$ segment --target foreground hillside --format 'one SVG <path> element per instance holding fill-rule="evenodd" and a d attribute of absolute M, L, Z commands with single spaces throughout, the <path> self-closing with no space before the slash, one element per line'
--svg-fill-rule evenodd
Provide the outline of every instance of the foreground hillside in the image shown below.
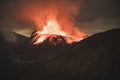
<path fill-rule="evenodd" d="M 72 45 L 60 46 L 61 45 L 55 46 L 50 45 L 47 43 L 43 43 L 45 44 L 35 46 L 29 45 L 24 45 L 16 50 L 12 49 L 12 51 L 5 51 L 3 55 L 2 53 L 0 57 L 1 65 L 2 65 L 0 69 L 3 71 L 1 71 L 2 75 L 1 80 L 10 80 L 8 79 L 15 80 L 120 80 L 120 33 L 120 29 L 115 29 L 100 33 L 99 33 L 89 37 L 88 38 L 81 41 Z"/>

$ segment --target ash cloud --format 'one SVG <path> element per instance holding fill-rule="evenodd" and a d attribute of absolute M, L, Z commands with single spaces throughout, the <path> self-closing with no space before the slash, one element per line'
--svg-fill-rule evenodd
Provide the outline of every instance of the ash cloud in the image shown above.
<path fill-rule="evenodd" d="M 77 28 L 74 22 L 75 22 L 75 16 L 79 13 L 81 5 L 81 0 L 58 0 L 60 1 L 56 0 L 30 0 L 29 3 L 24 1 L 20 1 L 18 6 L 19 9 L 14 10 L 16 11 L 15 13 L 17 14 L 15 14 L 19 20 L 26 21 L 28 22 L 29 20 L 29 23 L 33 23 L 35 25 L 35 29 L 38 30 L 42 30 L 44 25 L 46 25 L 48 21 L 53 20 L 57 20 L 58 24 L 59 24 L 61 29 L 67 33 L 69 33 L 69 35 L 71 35 L 75 36 L 76 34 L 80 35 L 81 33 L 78 28 L 78 26 Z"/>
<path fill-rule="evenodd" d="M 85 32 L 91 31 L 91 30 L 87 30 L 87 28 L 88 28 L 92 29 L 92 31 L 96 30 L 100 30 L 98 29 L 96 29 L 99 24 L 96 24 L 100 22 L 94 23 L 95 22 L 100 18 L 101 18 L 102 22 L 103 20 L 104 26 L 101 24 L 101 28 L 106 30 L 105 27 L 106 24 L 111 24 L 113 23 L 114 24 L 113 26 L 111 25 L 112 28 L 115 28 L 116 25 L 120 25 L 119 23 L 115 23 L 115 25 L 114 22 L 116 22 L 120 21 L 118 20 L 120 15 L 119 16 L 120 12 L 119 10 L 118 0 L 82 0 L 82 4 L 81 4 L 80 0 L 53 0 L 57 2 L 58 1 L 64 2 L 65 1 L 70 1 L 70 3 L 77 3 L 77 6 L 81 9 L 78 9 L 77 21 L 79 22 L 80 28 L 81 30 L 81 28 L 85 30 Z M 24 6 L 31 5 L 29 4 L 35 3 L 33 4 L 38 4 L 39 7 L 41 3 L 43 6 L 47 1 L 51 1 L 50 0 L 0 0 L 0 29 L 4 29 L 13 30 L 17 32 L 17 31 L 22 32 L 20 31 L 24 32 L 23 34 L 28 34 L 28 35 L 32 33 L 30 32 L 34 29 L 33 26 L 35 25 L 30 23 L 32 22 L 23 22 L 17 20 L 15 14 L 16 16 L 17 14 L 17 18 L 21 15 L 18 15 L 24 8 Z M 35 13 L 30 7 L 29 9 L 30 11 Z M 66 6 L 67 8 L 67 6 L 66 4 L 65 7 L 61 6 L 63 7 L 62 9 L 63 11 Z M 26 13 L 27 15 L 31 15 L 31 13 Z M 91 24 L 95 24 L 95 26 L 91 26 Z M 94 32 L 89 33 L 92 34 L 94 34 Z M 106 19 L 107 19 L 107 23 L 106 23 Z M 116 20 L 115 18 L 117 18 L 117 21 Z M 108 26 L 107 31 L 109 28 Z M 82 8 L 80 8 L 80 7 L 82 6 Z M 25 18 L 24 21 L 26 21 Z M 80 15 L 79 13 L 80 10 Z M 82 24 L 84 23 L 85 25 Z M 85 26 L 88 25 L 87 27 Z M 42 3 L 40 2 L 42 1 Z M 105 23 L 104 21 L 105 19 Z M 114 21 L 111 21 L 112 20 Z M 26 32 L 27 30 L 27 33 Z"/>
<path fill-rule="evenodd" d="M 15 12 L 18 19 L 25 21 L 28 21 L 34 23 L 37 29 L 41 29 L 46 23 L 48 20 L 49 19 L 55 18 L 60 24 L 65 24 L 60 26 L 64 26 L 63 29 L 66 26 L 70 26 L 75 24 L 73 24 L 74 20 L 74 16 L 78 13 L 80 9 L 79 10 L 81 3 L 81 1 L 79 0 L 30 0 L 29 3 L 24 1 L 20 1 L 19 3 L 19 7 L 18 7 L 19 9 L 16 8 Z"/>

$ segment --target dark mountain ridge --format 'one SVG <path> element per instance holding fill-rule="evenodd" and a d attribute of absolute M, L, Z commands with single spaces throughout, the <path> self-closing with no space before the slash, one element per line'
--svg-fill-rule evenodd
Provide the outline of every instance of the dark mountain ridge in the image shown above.
<path fill-rule="evenodd" d="M 24 42 L 28 39 L 28 37 L 18 34 L 14 32 L 8 31 L 2 31 L 1 29 L 0 34 L 0 43 L 1 47 L 0 45 L 0 50 L 5 49 L 9 49 L 22 46 Z"/>
<path fill-rule="evenodd" d="M 71 45 L 63 46 L 56 46 L 45 44 L 29 47 L 22 47 L 16 50 L 8 52 L 10 54 L 5 55 L 4 54 L 4 58 L 2 57 L 0 58 L 2 62 L 1 64 L 3 64 L 1 68 L 3 70 L 2 73 L 4 73 L 1 78 L 3 80 L 7 79 L 6 80 L 10 79 L 15 80 L 49 80 L 47 79 L 56 80 L 120 80 L 120 33 L 120 29 L 115 29 L 96 34 L 85 39 L 79 42 L 75 43 Z M 6 52 L 4 53 L 5 54 L 6 54 Z"/>

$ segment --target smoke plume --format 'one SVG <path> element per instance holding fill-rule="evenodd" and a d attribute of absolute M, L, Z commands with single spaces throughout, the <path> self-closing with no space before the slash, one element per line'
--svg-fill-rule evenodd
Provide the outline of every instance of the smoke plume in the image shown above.
<path fill-rule="evenodd" d="M 57 20 L 58 24 L 59 24 L 61 29 L 64 31 L 69 32 L 71 34 L 76 34 L 76 32 L 80 32 L 77 30 L 79 30 L 74 23 L 75 21 L 75 17 L 79 12 L 81 4 L 81 0 L 29 0 L 29 4 L 27 0 L 26 1 L 22 0 L 23 1 L 18 2 L 18 9 L 17 7 L 16 14 L 17 18 L 23 21 L 29 21 L 31 24 L 31 22 L 36 26 L 36 30 L 41 30 L 45 24 L 47 24 L 48 21 L 53 19 Z"/>

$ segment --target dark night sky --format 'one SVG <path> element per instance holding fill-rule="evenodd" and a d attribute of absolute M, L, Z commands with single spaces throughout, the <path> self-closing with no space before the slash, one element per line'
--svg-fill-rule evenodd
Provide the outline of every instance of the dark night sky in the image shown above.
<path fill-rule="evenodd" d="M 83 0 L 83 4 L 80 11 L 79 15 L 77 15 L 77 20 L 76 25 L 77 23 L 80 27 L 81 31 L 82 31 L 89 35 L 95 34 L 95 33 L 111 29 L 115 28 L 119 28 L 120 23 L 119 18 L 120 20 L 120 11 L 119 4 L 118 0 Z M 17 6 L 21 0 L 0 0 L 0 30 L 11 30 L 21 34 L 28 35 L 32 32 L 32 27 L 28 27 L 31 26 L 32 26 L 32 25 L 25 23 L 17 21 L 14 15 L 11 13 L 15 12 L 13 11 L 15 7 L 19 7 Z M 24 0 L 22 1 L 29 2 L 29 0 L 28 0 Z"/>

